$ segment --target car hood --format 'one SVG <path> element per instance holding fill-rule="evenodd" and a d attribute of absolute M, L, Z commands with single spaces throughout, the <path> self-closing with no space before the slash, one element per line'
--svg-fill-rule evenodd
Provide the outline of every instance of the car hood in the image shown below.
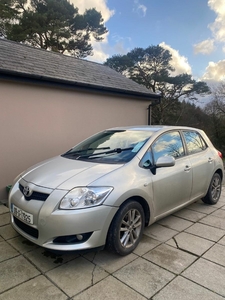
<path fill-rule="evenodd" d="M 36 185 L 54 189 L 56 188 L 69 190 L 77 186 L 85 186 L 89 185 L 94 181 L 107 174 L 121 167 L 121 165 L 115 164 L 102 164 L 98 163 L 75 160 L 70 159 L 59 156 L 54 158 L 47 160 L 32 167 L 25 172 L 22 177 L 25 181 L 30 182 Z"/>

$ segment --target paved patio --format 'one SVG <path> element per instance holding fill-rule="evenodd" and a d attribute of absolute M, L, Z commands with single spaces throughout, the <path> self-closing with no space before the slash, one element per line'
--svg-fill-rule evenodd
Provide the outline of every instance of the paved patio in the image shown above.
<path fill-rule="evenodd" d="M 105 251 L 88 253 L 81 255 L 68 252 L 62 255 L 56 255 L 31 243 L 20 236 L 14 231 L 9 223 L 9 212 L 5 206 L 0 205 L 0 300 L 48 299 L 65 300 L 72 299 L 77 300 L 96 299 L 101 300 L 109 299 L 142 300 L 146 299 L 159 300 L 221 300 L 225 298 L 225 187 L 222 192 L 222 196 L 218 204 L 214 206 L 208 206 L 199 201 L 145 229 L 144 235 L 138 248 L 131 254 L 125 257 L 120 257 Z"/>

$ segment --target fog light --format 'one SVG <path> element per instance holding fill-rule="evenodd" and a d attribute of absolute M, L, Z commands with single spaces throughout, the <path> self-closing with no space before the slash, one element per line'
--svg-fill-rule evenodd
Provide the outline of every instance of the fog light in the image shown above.
<path fill-rule="evenodd" d="M 76 235 L 76 237 L 80 242 L 83 238 L 83 235 L 79 234 L 80 235 Z"/>
<path fill-rule="evenodd" d="M 87 233 L 79 234 L 66 236 L 62 236 L 56 237 L 53 241 L 53 243 L 58 244 L 65 244 L 63 245 L 70 244 L 77 244 L 86 242 L 91 236 L 93 232 L 89 232 Z"/>

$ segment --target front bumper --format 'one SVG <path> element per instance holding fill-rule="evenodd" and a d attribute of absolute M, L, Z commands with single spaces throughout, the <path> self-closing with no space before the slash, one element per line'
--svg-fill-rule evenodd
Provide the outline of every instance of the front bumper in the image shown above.
<path fill-rule="evenodd" d="M 66 193 L 66 191 L 60 190 L 53 190 L 45 202 L 34 200 L 26 200 L 18 187 L 14 186 L 10 192 L 9 201 L 11 216 L 11 224 L 16 231 L 27 239 L 36 244 L 45 248 L 61 251 L 67 251 L 91 249 L 103 246 L 105 244 L 109 226 L 114 216 L 118 209 L 118 207 L 114 207 L 102 205 L 90 208 L 75 210 L 62 210 L 58 209 L 58 203 Z M 15 205 L 28 213 L 33 215 L 33 224 L 28 224 L 14 216 L 12 212 L 12 206 Z"/>

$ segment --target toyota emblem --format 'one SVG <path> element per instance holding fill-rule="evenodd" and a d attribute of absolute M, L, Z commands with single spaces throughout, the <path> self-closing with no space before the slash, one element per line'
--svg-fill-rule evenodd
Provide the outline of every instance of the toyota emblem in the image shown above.
<path fill-rule="evenodd" d="M 28 187 L 30 186 L 25 186 L 23 190 L 23 193 L 25 197 L 30 197 L 32 194 L 32 190 Z"/>

